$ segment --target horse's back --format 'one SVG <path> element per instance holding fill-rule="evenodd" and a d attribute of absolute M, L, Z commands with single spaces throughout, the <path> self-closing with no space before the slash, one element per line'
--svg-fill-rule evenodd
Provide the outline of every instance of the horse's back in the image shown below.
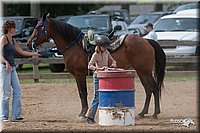
<path fill-rule="evenodd" d="M 122 45 L 119 49 L 112 53 L 113 58 L 115 59 L 119 67 L 122 67 L 127 68 L 131 66 L 132 67 L 136 70 L 142 69 L 146 68 L 148 72 L 150 68 L 151 69 L 152 69 L 154 62 L 154 49 L 148 41 L 148 40 L 138 36 L 132 35 L 127 35 Z"/>

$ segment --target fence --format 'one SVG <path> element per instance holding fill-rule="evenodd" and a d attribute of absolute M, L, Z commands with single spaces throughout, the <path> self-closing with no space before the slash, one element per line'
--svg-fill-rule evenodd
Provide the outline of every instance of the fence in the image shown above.
<path fill-rule="evenodd" d="M 56 79 L 73 78 L 73 76 L 71 74 L 67 73 L 40 73 L 39 69 L 39 65 L 40 63 L 47 64 L 63 64 L 64 62 L 63 58 L 41 58 L 34 57 L 30 58 L 19 58 L 15 59 L 16 64 L 33 64 L 33 72 L 32 74 L 28 74 L 24 73 L 25 74 L 19 74 L 19 78 L 22 79 L 34 79 L 35 82 L 38 82 L 40 78 L 41 79 Z M 176 75 L 181 76 L 185 75 L 186 76 L 193 75 L 197 75 L 198 61 L 199 56 L 181 56 L 177 57 L 167 57 L 166 62 L 166 75 L 168 76 L 172 76 Z M 159 41 L 159 44 L 163 47 L 174 47 L 180 44 L 180 43 L 184 45 L 188 44 L 192 46 L 194 45 L 198 45 L 198 43 L 197 42 L 187 41 L 182 42 L 178 41 Z M 43 46 L 44 49 L 48 49 L 46 48 L 51 47 L 56 44 L 49 43 L 45 43 Z M 188 71 L 177 71 L 178 70 L 182 70 L 183 66 L 185 68 L 190 68 L 186 70 Z M 25 50 L 27 48 L 23 46 Z M 171 70 L 175 70 L 175 71 L 171 71 Z M 177 69 L 180 68 L 181 66 L 181 69 Z"/>
<path fill-rule="evenodd" d="M 31 58 L 21 58 L 15 59 L 17 65 L 18 64 L 33 64 L 33 73 L 31 74 L 19 74 L 20 79 L 34 79 L 35 82 L 38 82 L 39 79 L 59 79 L 68 78 L 72 78 L 72 75 L 68 73 L 40 73 L 39 69 L 39 65 L 40 63 L 49 64 L 53 63 L 60 64 L 64 63 L 64 60 L 61 58 L 40 58 L 35 57 Z M 185 56 L 183 57 L 167 57 L 167 61 L 166 65 L 167 67 L 172 66 L 176 66 L 174 67 L 181 66 L 187 66 L 187 65 L 197 66 L 197 59 L 200 57 L 196 56 Z M 178 75 L 180 76 L 187 75 L 193 75 L 197 73 L 196 71 L 182 71 L 180 75 L 180 71 Z M 168 71 L 166 68 L 166 74 L 173 76 L 172 74 L 177 75 L 177 71 Z M 192 66 L 188 66 L 190 67 Z"/>

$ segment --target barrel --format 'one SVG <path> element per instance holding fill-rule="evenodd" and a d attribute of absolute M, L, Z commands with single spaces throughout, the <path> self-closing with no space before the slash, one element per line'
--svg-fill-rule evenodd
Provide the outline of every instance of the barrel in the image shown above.
<path fill-rule="evenodd" d="M 97 73 L 97 77 L 99 81 L 99 125 L 106 125 L 104 126 L 113 125 L 135 125 L 135 84 L 134 80 L 135 74 L 135 70 L 114 70 L 110 71 L 98 71 Z"/>

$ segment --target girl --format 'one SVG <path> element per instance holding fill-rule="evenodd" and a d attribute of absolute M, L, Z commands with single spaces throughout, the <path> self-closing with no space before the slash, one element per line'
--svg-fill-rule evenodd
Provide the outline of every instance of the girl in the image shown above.
<path fill-rule="evenodd" d="M 95 53 L 92 56 L 91 60 L 89 61 L 88 68 L 89 69 L 95 72 L 93 73 L 94 91 L 94 95 L 91 103 L 91 107 L 89 109 L 86 114 L 87 121 L 90 125 L 91 124 L 95 123 L 94 119 L 99 102 L 98 82 L 97 75 L 97 71 L 102 70 L 108 67 L 116 67 L 116 62 L 111 56 L 109 52 L 107 51 L 106 44 L 109 43 L 109 39 L 108 38 L 104 36 L 101 36 L 97 38 L 97 45 L 95 49 Z M 98 41 L 99 40 L 101 41 Z"/>

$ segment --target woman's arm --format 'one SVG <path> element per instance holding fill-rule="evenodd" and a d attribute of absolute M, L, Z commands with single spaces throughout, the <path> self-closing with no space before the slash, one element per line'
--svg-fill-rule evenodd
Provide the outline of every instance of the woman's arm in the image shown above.
<path fill-rule="evenodd" d="M 41 55 L 37 53 L 39 52 L 32 52 L 24 51 L 19 45 L 16 41 L 15 39 L 14 41 L 14 45 L 16 49 L 17 52 L 23 56 L 41 56 Z"/>
<path fill-rule="evenodd" d="M 5 36 L 1 36 L 0 41 L 0 61 L 1 63 L 6 65 L 6 72 L 9 73 L 11 69 L 11 67 L 7 60 L 2 56 L 2 52 L 4 51 L 2 51 L 4 46 L 7 44 L 7 40 Z"/>
<path fill-rule="evenodd" d="M 7 59 L 6 61 L 2 55 L 3 49 L 3 47 L 7 44 L 7 40 L 5 36 L 3 36 L 5 35 L 1 36 L 0 41 L 0 59 L 1 63 L 5 63 L 6 65 L 7 61 Z"/>

